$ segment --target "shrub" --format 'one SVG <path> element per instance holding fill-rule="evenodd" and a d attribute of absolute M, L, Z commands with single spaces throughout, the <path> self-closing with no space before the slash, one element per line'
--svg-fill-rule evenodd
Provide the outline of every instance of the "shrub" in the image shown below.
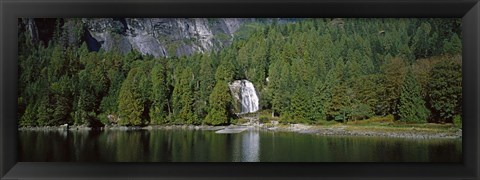
<path fill-rule="evenodd" d="M 107 114 L 101 113 L 103 114 L 99 114 L 97 117 L 101 123 L 105 124 L 106 125 L 111 124 L 111 123 L 108 118 Z"/>
<path fill-rule="evenodd" d="M 242 124 L 250 122 L 249 121 L 249 120 L 242 118 L 238 118 L 240 119 L 233 119 L 231 120 L 232 124 Z"/>
<path fill-rule="evenodd" d="M 261 116 L 259 119 L 260 123 L 269 123 L 269 118 L 264 116 Z"/>
<path fill-rule="evenodd" d="M 369 119 L 366 121 L 375 122 L 393 122 L 394 120 L 394 116 L 390 114 L 386 116 L 381 117 L 383 116 L 376 116 Z"/>
<path fill-rule="evenodd" d="M 462 119 L 460 115 L 456 115 L 453 120 L 454 125 L 459 128 L 461 129 L 462 127 Z"/>

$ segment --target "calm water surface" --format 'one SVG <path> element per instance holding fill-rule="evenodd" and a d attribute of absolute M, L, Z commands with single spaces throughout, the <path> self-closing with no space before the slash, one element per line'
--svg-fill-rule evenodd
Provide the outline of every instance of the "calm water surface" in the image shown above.
<path fill-rule="evenodd" d="M 462 143 L 460 139 L 433 139 L 429 140 L 374 137 L 347 137 L 325 136 L 284 132 L 278 132 L 251 130 L 236 134 L 216 134 L 212 131 L 186 130 L 140 130 L 132 131 L 111 130 L 107 131 L 72 131 L 68 132 L 62 131 L 20 131 L 19 156 L 20 161 L 66 161 L 141 162 L 462 162 Z"/>

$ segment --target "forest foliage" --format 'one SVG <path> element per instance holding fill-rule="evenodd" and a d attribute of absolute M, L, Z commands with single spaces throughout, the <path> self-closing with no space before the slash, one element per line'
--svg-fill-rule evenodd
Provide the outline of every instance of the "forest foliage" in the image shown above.
<path fill-rule="evenodd" d="M 63 124 L 87 125 L 92 126 L 111 124 L 134 126 L 169 124 L 201 124 L 216 125 L 229 124 L 235 116 L 228 85 L 232 80 L 247 79 L 253 82 L 260 98 L 261 109 L 271 110 L 284 123 L 315 123 L 321 121 L 355 121 L 377 116 L 393 115 L 396 120 L 414 123 L 446 123 L 459 122 L 462 113 L 461 28 L 460 19 L 299 19 L 289 22 L 266 22 L 249 24 L 249 28 L 241 29 L 231 45 L 219 51 L 180 57 L 155 58 L 150 55 L 143 55 L 133 50 L 127 54 L 110 51 L 90 52 L 82 39 L 83 29 L 80 19 L 63 19 L 62 25 L 57 25 L 50 42 L 34 43 L 26 30 L 19 30 L 19 79 L 18 114 L 20 126 L 51 126 Z"/>

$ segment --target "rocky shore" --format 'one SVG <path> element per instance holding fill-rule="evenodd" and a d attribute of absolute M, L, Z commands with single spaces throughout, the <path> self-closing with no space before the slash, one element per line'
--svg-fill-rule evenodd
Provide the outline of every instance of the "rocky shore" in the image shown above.
<path fill-rule="evenodd" d="M 251 129 L 280 132 L 290 132 L 306 134 L 314 134 L 324 136 L 353 136 L 376 137 L 408 138 L 421 139 L 446 138 L 451 139 L 462 138 L 462 129 L 439 129 L 417 128 L 413 127 L 407 128 L 370 126 L 366 127 L 350 125 L 332 125 L 322 126 L 299 124 L 281 125 L 277 124 L 273 125 L 260 124 L 249 124 L 222 126 L 190 125 L 167 125 L 165 126 L 159 125 L 140 127 L 114 126 L 107 126 L 99 128 L 93 128 L 97 130 L 122 130 L 126 131 L 133 130 L 148 130 L 161 129 L 170 130 L 174 129 L 193 130 L 218 131 L 226 128 L 239 127 L 245 127 Z M 32 127 L 22 127 L 18 130 L 51 131 L 51 130 L 70 131 L 77 131 L 92 130 L 92 127 L 82 126 L 67 126 L 64 125 L 60 126 Z"/>
<path fill-rule="evenodd" d="M 329 126 L 325 127 L 319 126 L 312 126 L 300 124 L 293 124 L 285 127 L 278 127 L 268 128 L 269 130 L 289 132 L 293 132 L 310 134 L 314 134 L 326 136 L 354 136 L 377 137 L 382 137 L 405 138 L 424 139 L 443 138 L 447 138 L 451 139 L 462 138 L 462 129 L 454 130 L 444 130 L 430 129 L 408 128 L 382 127 L 372 127 L 346 126 Z"/>
<path fill-rule="evenodd" d="M 173 129 L 196 130 L 218 130 L 226 128 L 228 126 L 217 126 L 195 125 L 164 125 L 142 126 L 112 126 L 96 127 L 94 128 L 86 126 L 74 126 L 60 125 L 62 126 L 57 126 L 25 127 L 20 127 L 19 130 L 21 131 L 25 131 L 29 130 L 34 131 L 49 131 L 56 130 L 63 131 L 61 130 L 70 131 L 93 130 L 121 130 L 125 131 L 134 130 L 142 130 L 165 129 Z"/>

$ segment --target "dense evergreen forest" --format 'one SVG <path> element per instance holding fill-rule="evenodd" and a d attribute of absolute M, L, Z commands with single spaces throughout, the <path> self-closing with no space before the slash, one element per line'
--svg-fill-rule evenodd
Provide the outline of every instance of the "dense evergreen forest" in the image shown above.
<path fill-rule="evenodd" d="M 254 84 L 260 99 L 261 109 L 272 112 L 283 123 L 315 123 L 323 121 L 357 121 L 374 117 L 392 116 L 396 120 L 411 123 L 461 123 L 462 104 L 461 19 L 346 19 L 336 18 L 332 19 L 297 19 L 290 22 L 261 22 L 245 24 L 237 33 L 231 45 L 219 51 L 188 56 L 157 58 L 134 51 L 124 54 L 113 51 L 90 52 L 81 37 L 84 30 L 79 19 L 65 19 L 63 24 L 58 23 L 51 39 L 42 43 L 34 43 L 26 31 L 19 26 L 19 79 L 18 114 L 20 126 L 53 126 L 62 124 L 98 126 L 109 124 L 136 126 L 172 124 L 218 125 L 229 124 L 236 116 L 228 83 L 238 79 L 247 79 Z"/>

